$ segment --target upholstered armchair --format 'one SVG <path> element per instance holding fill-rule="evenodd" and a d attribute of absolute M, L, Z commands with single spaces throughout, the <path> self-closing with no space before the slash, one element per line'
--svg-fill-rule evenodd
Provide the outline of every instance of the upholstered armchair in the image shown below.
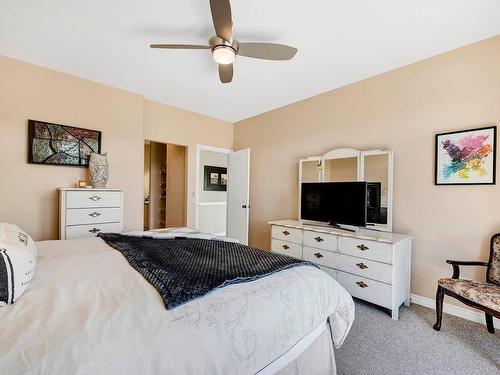
<path fill-rule="evenodd" d="M 485 315 L 487 328 L 490 333 L 495 333 L 493 321 L 493 317 L 500 318 L 500 232 L 492 237 L 490 247 L 490 256 L 488 262 L 472 261 L 461 261 L 447 260 L 446 262 L 453 266 L 453 274 L 451 278 L 443 278 L 438 281 L 438 286 L 436 296 L 436 308 L 437 320 L 433 328 L 438 332 L 441 327 L 443 300 L 445 294 L 450 296 L 471 307 L 484 311 Z M 487 267 L 486 276 L 486 282 L 482 282 L 464 279 L 460 279 L 460 270 L 459 266 L 478 266 Z"/>

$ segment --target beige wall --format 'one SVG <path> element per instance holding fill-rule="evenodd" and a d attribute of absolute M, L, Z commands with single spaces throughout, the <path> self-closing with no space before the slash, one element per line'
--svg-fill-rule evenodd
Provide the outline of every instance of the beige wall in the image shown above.
<path fill-rule="evenodd" d="M 189 181 L 188 221 L 194 222 L 195 143 L 232 148 L 233 126 L 225 122 L 165 105 L 144 100 L 142 96 L 23 62 L 0 56 L 0 177 L 0 221 L 16 223 L 38 240 L 58 238 L 58 203 L 56 189 L 61 186 L 73 186 L 78 180 L 87 178 L 87 168 L 27 164 L 27 119 L 33 119 L 93 129 L 102 131 L 102 152 L 109 152 L 110 178 L 108 186 L 125 189 L 125 230 L 141 229 L 143 221 L 143 195 L 144 189 L 143 150 L 145 138 L 189 146 Z"/>
<path fill-rule="evenodd" d="M 444 263 L 446 258 L 465 259 L 487 259 L 489 237 L 500 230 L 500 186 L 434 186 L 434 133 L 470 128 L 500 122 L 500 36 L 460 49 L 269 112 L 235 124 L 234 139 L 235 149 L 251 148 L 251 245 L 269 249 L 269 220 L 297 217 L 297 196 L 298 160 L 307 156 L 322 154 L 333 148 L 350 147 L 361 149 L 386 148 L 395 151 L 394 231 L 415 234 L 412 271 L 412 292 L 433 299 L 437 278 L 451 274 L 451 268 Z M 484 270 L 463 272 L 465 276 L 484 276 Z"/>
<path fill-rule="evenodd" d="M 142 122 L 143 100 L 141 96 L 50 70 L 0 56 L 0 177 L 0 221 L 16 223 L 38 240 L 58 238 L 58 201 L 56 189 L 60 187 L 74 187 L 77 181 L 88 177 L 87 168 L 27 164 L 27 119 L 33 119 L 93 129 L 102 131 L 102 151 L 109 153 L 110 175 L 108 187 L 125 188 L 125 229 L 136 229 L 142 227 L 143 163 L 143 149 Z"/>
<path fill-rule="evenodd" d="M 233 144 L 233 125 L 229 123 L 191 112 L 185 111 L 145 99 L 144 104 L 144 134 L 145 138 L 153 141 L 188 146 L 188 152 L 187 159 L 188 167 L 187 186 L 188 190 L 187 207 L 187 226 L 195 227 L 195 194 L 196 188 L 195 184 L 196 170 L 196 145 L 199 144 L 231 149 Z"/>

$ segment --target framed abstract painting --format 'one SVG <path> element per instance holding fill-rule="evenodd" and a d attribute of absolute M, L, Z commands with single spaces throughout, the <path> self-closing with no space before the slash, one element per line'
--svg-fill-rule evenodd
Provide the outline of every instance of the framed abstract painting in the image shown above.
<path fill-rule="evenodd" d="M 483 185 L 496 183 L 496 126 L 489 127 L 437 134 L 435 140 L 435 154 L 436 158 L 435 175 L 435 185 Z"/>
<path fill-rule="evenodd" d="M 28 163 L 38 164 L 72 166 L 88 167 L 91 152 L 97 153 L 101 153 L 101 132 L 99 131 L 33 120 L 28 120 Z"/>

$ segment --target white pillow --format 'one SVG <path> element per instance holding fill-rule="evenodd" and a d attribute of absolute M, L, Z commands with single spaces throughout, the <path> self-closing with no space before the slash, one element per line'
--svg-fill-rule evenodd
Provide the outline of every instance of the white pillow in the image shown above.
<path fill-rule="evenodd" d="M 37 251 L 33 240 L 30 236 L 15 225 L 6 223 L 0 223 L 0 307 L 16 302 L 19 297 L 24 293 L 29 286 L 34 275 L 36 263 Z"/>

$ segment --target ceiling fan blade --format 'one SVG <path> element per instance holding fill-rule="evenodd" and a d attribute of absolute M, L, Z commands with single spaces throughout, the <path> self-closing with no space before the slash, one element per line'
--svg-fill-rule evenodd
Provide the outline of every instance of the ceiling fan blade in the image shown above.
<path fill-rule="evenodd" d="M 214 27 L 216 32 L 217 36 L 229 42 L 233 41 L 232 40 L 232 24 L 233 26 L 231 11 L 230 0 L 210 0 L 210 5 Z"/>
<path fill-rule="evenodd" d="M 238 55 L 254 58 L 260 59 L 275 60 L 289 60 L 293 58 L 298 51 L 296 48 L 285 45 L 272 43 L 267 43 L 249 42 L 247 43 L 239 43 Z"/>
<path fill-rule="evenodd" d="M 212 48 L 210 46 L 200 45 L 195 45 L 175 44 L 152 44 L 151 43 L 150 48 L 169 49 L 208 49 Z"/>
<path fill-rule="evenodd" d="M 233 75 L 233 64 L 219 64 L 218 67 L 219 74 L 220 80 L 223 83 L 229 83 L 232 81 Z"/>

